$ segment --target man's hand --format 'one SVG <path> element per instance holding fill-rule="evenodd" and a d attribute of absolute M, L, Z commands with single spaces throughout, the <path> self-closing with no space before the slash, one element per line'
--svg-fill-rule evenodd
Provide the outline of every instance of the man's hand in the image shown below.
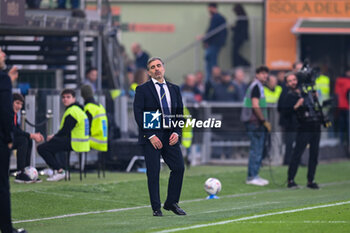
<path fill-rule="evenodd" d="M 172 133 L 169 139 L 169 145 L 171 146 L 175 145 L 178 141 L 179 138 L 177 133 Z"/>
<path fill-rule="evenodd" d="M 18 77 L 18 70 L 16 66 L 14 66 L 9 70 L 8 74 L 12 82 L 16 81 Z"/>
<path fill-rule="evenodd" d="M 301 97 L 294 106 L 294 108 L 295 110 L 299 108 L 299 107 L 303 105 L 304 101 L 303 97 L 302 99 Z"/>
<path fill-rule="evenodd" d="M 47 136 L 47 141 L 50 141 L 53 137 L 55 135 L 51 135 Z"/>
<path fill-rule="evenodd" d="M 271 127 L 272 129 L 270 122 L 266 121 L 265 120 L 263 124 L 264 126 L 268 132 L 271 132 Z"/>
<path fill-rule="evenodd" d="M 44 139 L 44 138 L 41 133 L 37 132 L 38 133 L 30 134 L 30 138 L 33 139 L 38 143 L 43 141 Z"/>
<path fill-rule="evenodd" d="M 150 140 L 151 143 L 155 149 L 161 149 L 163 147 L 162 143 L 157 136 L 153 136 Z"/>

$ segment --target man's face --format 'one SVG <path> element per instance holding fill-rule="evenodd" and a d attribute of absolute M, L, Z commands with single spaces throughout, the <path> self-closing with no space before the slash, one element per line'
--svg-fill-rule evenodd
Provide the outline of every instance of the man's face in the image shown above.
<path fill-rule="evenodd" d="M 23 102 L 19 100 L 15 100 L 13 103 L 13 109 L 15 113 L 17 113 L 21 110 L 23 106 Z"/>
<path fill-rule="evenodd" d="M 262 71 L 258 73 L 257 72 L 256 76 L 259 81 L 263 83 L 265 83 L 267 80 L 268 76 L 268 72 Z"/>
<path fill-rule="evenodd" d="M 276 76 L 271 75 L 268 79 L 268 84 L 269 88 L 274 89 L 275 88 L 277 84 L 277 80 Z"/>
<path fill-rule="evenodd" d="M 96 83 L 97 77 L 98 75 L 97 70 L 93 70 L 89 72 L 87 77 L 90 81 L 94 83 L 95 81 Z"/>
<path fill-rule="evenodd" d="M 2 50 L 0 47 L 0 67 L 1 71 L 3 69 L 5 69 L 6 65 L 5 63 L 6 55 Z"/>
<path fill-rule="evenodd" d="M 76 100 L 75 97 L 72 96 L 72 94 L 63 94 L 62 97 L 62 103 L 63 103 L 65 107 L 67 107 L 72 104 L 75 103 Z"/>
<path fill-rule="evenodd" d="M 187 86 L 192 87 L 194 87 L 196 84 L 196 79 L 195 75 L 191 74 L 187 75 L 185 82 Z"/>
<path fill-rule="evenodd" d="M 239 71 L 238 69 L 235 73 L 235 80 L 240 83 L 244 81 L 245 77 L 245 75 L 244 71 L 239 69 Z"/>
<path fill-rule="evenodd" d="M 150 62 L 148 66 L 148 75 L 152 78 L 157 79 L 155 80 L 163 82 L 164 78 L 164 76 L 165 70 L 163 65 L 161 61 L 159 60 L 155 60 L 151 62 Z"/>
<path fill-rule="evenodd" d="M 298 82 L 298 81 L 295 75 L 293 74 L 291 75 L 289 75 L 286 79 L 286 83 L 288 87 L 294 90 L 297 88 Z"/>
<path fill-rule="evenodd" d="M 214 7 L 209 6 L 208 9 L 210 15 L 212 15 L 216 13 L 217 11 L 218 10 Z"/>

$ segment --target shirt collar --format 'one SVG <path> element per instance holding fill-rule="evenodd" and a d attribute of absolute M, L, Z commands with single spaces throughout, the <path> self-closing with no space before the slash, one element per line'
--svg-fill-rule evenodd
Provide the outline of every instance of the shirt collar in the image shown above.
<path fill-rule="evenodd" d="M 152 82 L 156 85 L 157 83 L 161 83 L 159 81 L 153 78 L 151 78 Z M 165 79 L 163 83 L 163 84 L 167 85 Z"/>

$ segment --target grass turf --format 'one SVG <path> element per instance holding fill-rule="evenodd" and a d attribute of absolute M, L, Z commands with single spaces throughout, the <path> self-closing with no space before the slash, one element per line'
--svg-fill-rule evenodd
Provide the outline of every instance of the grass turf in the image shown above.
<path fill-rule="evenodd" d="M 150 208 L 145 174 L 127 173 L 107 173 L 106 179 L 97 179 L 97 174 L 88 174 L 88 178 L 80 182 L 77 174 L 72 174 L 72 181 L 53 183 L 46 182 L 28 185 L 11 183 L 13 221 L 18 221 L 51 217 L 69 214 L 98 211 L 116 210 L 112 212 L 105 212 L 48 220 L 16 223 L 14 227 L 23 227 L 32 232 L 38 233 L 43 232 L 57 233 L 66 232 L 149 232 L 233 219 L 254 215 L 329 203 L 350 200 L 350 161 L 319 165 L 316 177 L 318 181 L 322 186 L 320 190 L 305 189 L 306 177 L 306 168 L 301 167 L 295 181 L 305 188 L 291 190 L 279 185 L 285 183 L 287 167 L 272 167 L 272 174 L 277 183 L 262 187 L 251 186 L 244 183 L 246 175 L 246 167 L 214 166 L 204 166 L 196 167 L 186 170 L 180 206 L 184 208 L 188 213 L 187 217 L 176 216 L 172 213 L 163 210 L 165 217 L 157 218 L 151 216 L 152 212 Z M 349 222 L 335 224 L 329 221 L 344 221 L 349 218 L 349 205 L 293 213 L 267 217 L 208 228 L 199 229 L 195 232 L 230 232 L 234 231 L 243 232 L 287 232 L 293 224 L 293 232 L 301 230 L 308 232 L 315 232 L 316 220 L 328 231 L 323 232 L 350 232 Z M 222 182 L 223 188 L 219 200 L 203 200 L 206 196 L 203 190 L 203 183 L 209 177 L 216 177 Z M 165 168 L 161 174 L 161 199 L 165 200 L 168 175 L 169 171 Z M 264 167 L 260 174 L 271 181 L 270 173 L 268 167 Z M 131 207 L 140 207 L 140 208 L 117 210 Z M 336 227 L 336 231 L 331 231 L 332 227 Z M 302 221 L 312 221 L 307 223 Z"/>

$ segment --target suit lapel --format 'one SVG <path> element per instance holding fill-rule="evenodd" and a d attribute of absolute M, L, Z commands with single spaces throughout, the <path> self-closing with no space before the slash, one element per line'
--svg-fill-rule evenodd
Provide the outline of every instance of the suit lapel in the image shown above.
<path fill-rule="evenodd" d="M 159 108 L 161 108 L 161 103 L 160 105 L 159 97 L 156 90 L 154 83 L 153 84 L 152 80 L 149 80 L 148 83 L 148 85 L 150 89 L 152 94 L 156 100 L 158 104 Z"/>

